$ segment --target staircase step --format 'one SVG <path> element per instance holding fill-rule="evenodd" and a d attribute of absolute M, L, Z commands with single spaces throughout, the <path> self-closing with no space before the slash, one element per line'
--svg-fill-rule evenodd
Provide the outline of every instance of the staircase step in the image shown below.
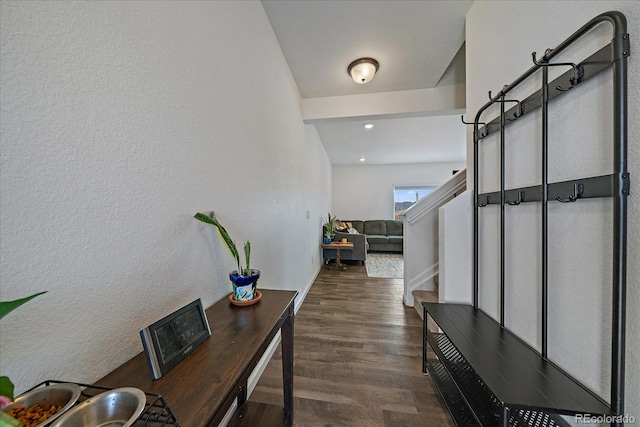
<path fill-rule="evenodd" d="M 438 292 L 439 291 L 430 291 L 414 290 L 412 293 L 414 297 L 414 300 L 418 302 L 419 305 L 423 302 L 433 302 L 437 303 L 439 301 Z"/>
<path fill-rule="evenodd" d="M 423 311 L 422 302 L 438 303 L 439 301 L 438 291 L 426 291 L 416 290 L 412 292 L 414 299 L 414 307 L 418 313 L 421 319 L 423 317 Z M 427 326 L 428 330 L 434 332 L 438 332 L 438 327 L 432 319 L 428 319 Z"/>

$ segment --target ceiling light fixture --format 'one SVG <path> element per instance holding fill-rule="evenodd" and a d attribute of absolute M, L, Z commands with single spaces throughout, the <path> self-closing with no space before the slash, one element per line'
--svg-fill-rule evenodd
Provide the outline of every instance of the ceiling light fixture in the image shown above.
<path fill-rule="evenodd" d="M 365 124 L 364 127 L 366 129 L 370 129 L 374 127 L 374 124 L 368 123 L 369 124 Z"/>
<path fill-rule="evenodd" d="M 375 74 L 379 68 L 379 64 L 377 60 L 370 58 L 361 58 L 354 61 L 349 65 L 347 70 L 349 74 L 356 83 L 360 84 L 364 84 L 370 82 L 374 78 Z"/>
<path fill-rule="evenodd" d="M 363 158 L 362 156 L 359 160 L 360 162 L 364 162 L 365 160 L 364 156 Z"/>

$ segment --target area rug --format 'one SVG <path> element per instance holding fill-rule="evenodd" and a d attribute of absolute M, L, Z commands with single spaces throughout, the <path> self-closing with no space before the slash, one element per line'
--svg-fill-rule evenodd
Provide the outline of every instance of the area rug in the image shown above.
<path fill-rule="evenodd" d="M 402 254 L 372 253 L 368 253 L 366 262 L 365 263 L 368 277 L 389 278 L 404 278 L 404 263 Z"/>

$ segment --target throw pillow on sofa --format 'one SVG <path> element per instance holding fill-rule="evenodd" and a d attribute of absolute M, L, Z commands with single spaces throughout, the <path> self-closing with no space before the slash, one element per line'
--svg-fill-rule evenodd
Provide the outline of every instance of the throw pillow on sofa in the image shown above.
<path fill-rule="evenodd" d="M 345 221 L 347 224 L 351 224 L 351 227 L 348 228 L 353 228 L 357 230 L 359 234 L 364 234 L 364 221 L 356 220 L 350 220 L 349 221 Z"/>

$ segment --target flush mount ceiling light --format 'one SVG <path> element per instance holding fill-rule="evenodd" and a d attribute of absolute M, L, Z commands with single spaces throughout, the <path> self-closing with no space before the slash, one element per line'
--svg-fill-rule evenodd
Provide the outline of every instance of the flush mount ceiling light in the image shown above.
<path fill-rule="evenodd" d="M 375 74 L 379 68 L 379 63 L 375 59 L 369 58 L 361 58 L 352 62 L 348 67 L 348 73 L 356 83 L 360 84 L 364 84 L 370 82 L 374 78 Z"/>
<path fill-rule="evenodd" d="M 364 127 L 366 129 L 372 129 L 374 126 L 374 124 L 368 123 L 369 124 L 365 124 Z"/>

